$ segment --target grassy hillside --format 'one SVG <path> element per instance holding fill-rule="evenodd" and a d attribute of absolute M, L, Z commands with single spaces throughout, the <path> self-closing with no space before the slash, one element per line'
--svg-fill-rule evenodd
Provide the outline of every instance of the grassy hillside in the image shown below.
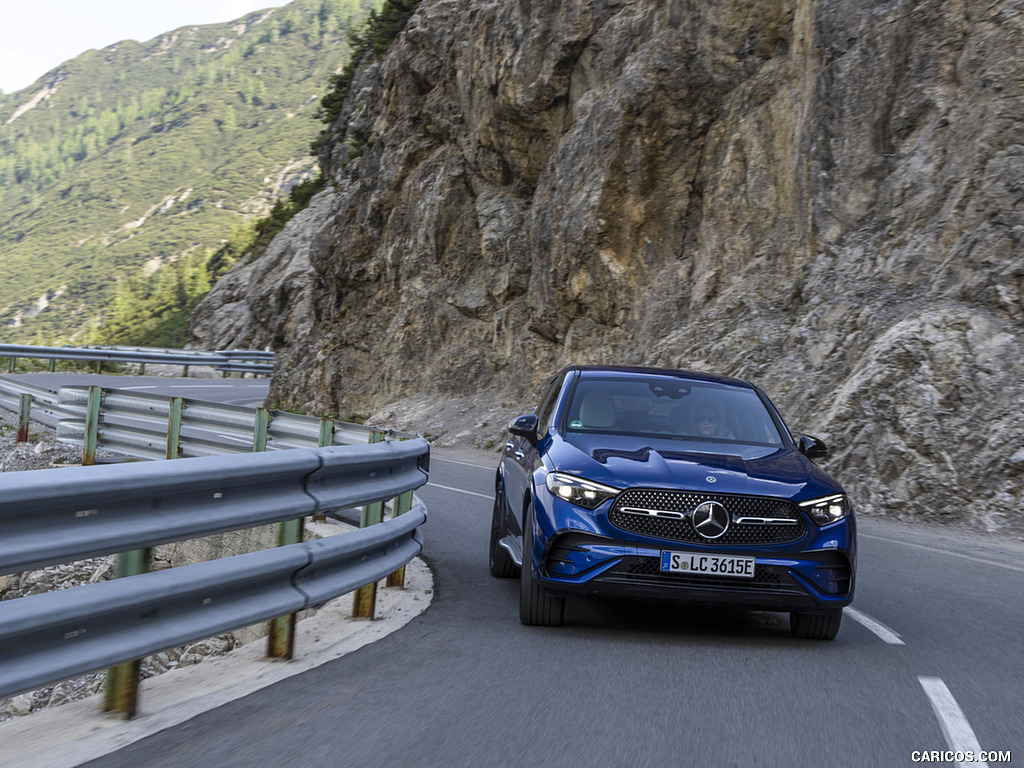
<path fill-rule="evenodd" d="M 249 221 L 267 214 L 277 200 L 316 169 L 309 147 L 322 126 L 318 119 L 319 101 L 349 57 L 349 30 L 381 3 L 370 0 L 297 0 L 281 8 L 251 14 L 233 23 L 180 28 L 145 43 L 125 41 L 100 51 L 86 51 L 19 93 L 0 95 L 0 341 L 60 343 L 84 340 L 114 301 L 120 279 L 122 298 L 128 281 L 137 281 L 161 265 L 183 264 L 189 273 Z"/>

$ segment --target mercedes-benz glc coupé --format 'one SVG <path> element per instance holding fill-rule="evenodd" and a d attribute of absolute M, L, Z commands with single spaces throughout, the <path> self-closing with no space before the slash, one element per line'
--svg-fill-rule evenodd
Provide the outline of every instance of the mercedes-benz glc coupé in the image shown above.
<path fill-rule="evenodd" d="M 559 625 L 563 619 L 566 598 L 617 596 L 738 605 L 761 610 L 788 612 L 794 636 L 833 640 L 855 591 L 856 525 L 849 499 L 840 484 L 813 463 L 828 454 L 823 442 L 807 435 L 794 437 L 767 396 L 757 386 L 739 379 L 666 369 L 583 366 L 564 369 L 550 382 L 535 411 L 512 420 L 496 482 L 489 555 L 492 575 L 520 578 L 520 619 L 528 625 Z"/>

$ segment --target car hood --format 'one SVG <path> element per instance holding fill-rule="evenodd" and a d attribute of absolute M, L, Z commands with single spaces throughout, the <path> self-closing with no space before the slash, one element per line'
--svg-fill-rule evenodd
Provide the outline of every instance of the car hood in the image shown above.
<path fill-rule="evenodd" d="M 745 446 L 693 444 L 675 440 L 660 440 L 637 436 L 618 436 L 572 433 L 565 436 L 555 433 L 548 453 L 553 469 L 577 475 L 618 488 L 637 487 L 666 487 L 710 492 L 779 497 L 800 501 L 841 492 L 841 486 L 800 453 L 792 449 L 777 450 Z"/>

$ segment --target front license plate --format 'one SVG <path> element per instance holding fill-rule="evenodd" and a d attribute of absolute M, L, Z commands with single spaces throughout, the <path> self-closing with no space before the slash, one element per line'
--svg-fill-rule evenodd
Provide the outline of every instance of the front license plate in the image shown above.
<path fill-rule="evenodd" d="M 662 551 L 660 570 L 664 572 L 692 573 L 747 578 L 753 578 L 756 561 L 756 557 L 684 553 L 668 551 Z"/>

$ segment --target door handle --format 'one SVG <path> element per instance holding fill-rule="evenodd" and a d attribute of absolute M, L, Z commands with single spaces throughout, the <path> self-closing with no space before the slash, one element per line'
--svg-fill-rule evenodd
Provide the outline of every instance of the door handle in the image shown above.
<path fill-rule="evenodd" d="M 505 445 L 505 450 L 508 451 L 512 450 L 514 448 L 514 444 L 511 442 L 507 442 Z"/>
<path fill-rule="evenodd" d="M 520 460 L 524 458 L 525 454 L 524 452 L 520 451 L 516 451 L 514 455 L 515 455 L 516 458 Z"/>

